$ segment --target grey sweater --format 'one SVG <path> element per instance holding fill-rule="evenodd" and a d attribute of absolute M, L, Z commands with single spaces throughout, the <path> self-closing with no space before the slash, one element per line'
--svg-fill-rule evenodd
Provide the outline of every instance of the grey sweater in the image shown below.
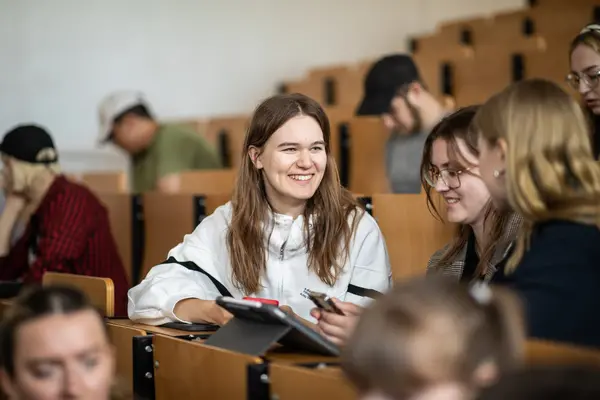
<path fill-rule="evenodd" d="M 391 189 L 393 193 L 421 193 L 420 166 L 424 144 L 427 137 L 427 133 L 419 133 L 408 135 L 401 135 L 392 133 L 386 145 L 386 167 Z"/>

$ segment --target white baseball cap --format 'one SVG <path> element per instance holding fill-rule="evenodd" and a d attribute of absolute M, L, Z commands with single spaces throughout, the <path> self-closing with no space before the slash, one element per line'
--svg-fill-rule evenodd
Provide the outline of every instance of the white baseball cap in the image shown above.
<path fill-rule="evenodd" d="M 144 94 L 138 91 L 118 91 L 109 95 L 100 103 L 99 108 L 100 135 L 99 139 L 100 143 L 104 143 L 110 138 L 113 127 L 114 120 L 124 112 L 136 106 L 141 105 L 145 106 L 150 112 L 150 108 L 147 100 Z"/>

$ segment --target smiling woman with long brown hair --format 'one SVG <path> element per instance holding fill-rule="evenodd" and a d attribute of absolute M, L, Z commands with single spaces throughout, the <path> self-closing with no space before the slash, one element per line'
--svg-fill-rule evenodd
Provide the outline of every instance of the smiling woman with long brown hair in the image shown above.
<path fill-rule="evenodd" d="M 259 105 L 255 112 L 245 139 L 241 165 L 232 201 L 220 207 L 169 253 L 167 261 L 153 268 L 142 282 L 129 291 L 129 317 L 134 320 L 155 325 L 174 321 L 224 323 L 231 317 L 214 302 L 219 295 L 237 297 L 251 296 L 277 300 L 283 306 L 288 306 L 300 317 L 310 319 L 311 302 L 301 295 L 305 287 L 342 300 L 364 306 L 369 300 L 365 295 L 369 290 L 386 291 L 390 284 L 390 267 L 383 237 L 376 223 L 341 185 L 336 165 L 330 151 L 330 126 L 325 112 L 317 102 L 300 94 L 273 96 Z"/>

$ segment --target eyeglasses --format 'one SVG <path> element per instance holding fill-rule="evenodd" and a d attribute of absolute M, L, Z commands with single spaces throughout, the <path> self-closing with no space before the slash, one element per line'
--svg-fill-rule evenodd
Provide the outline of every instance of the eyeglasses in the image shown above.
<path fill-rule="evenodd" d="M 595 72 L 585 73 L 575 73 L 573 72 L 567 75 L 566 79 L 568 84 L 575 90 L 579 90 L 580 86 L 580 82 L 583 81 L 589 89 L 593 90 L 597 88 L 600 82 L 600 70 Z"/>
<path fill-rule="evenodd" d="M 441 170 L 433 169 L 424 174 L 424 179 L 431 187 L 435 187 L 441 179 L 447 187 L 451 189 L 455 189 L 459 188 L 461 184 L 460 177 L 462 173 L 467 171 L 471 168 L 466 168 L 458 170 L 446 168 Z"/>

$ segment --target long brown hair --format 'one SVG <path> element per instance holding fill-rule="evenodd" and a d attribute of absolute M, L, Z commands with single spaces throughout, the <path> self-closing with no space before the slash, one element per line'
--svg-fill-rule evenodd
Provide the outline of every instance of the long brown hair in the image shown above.
<path fill-rule="evenodd" d="M 427 204 L 430 211 L 434 216 L 441 220 L 441 216 L 435 204 L 432 194 L 433 189 L 424 177 L 435 167 L 432 163 L 432 151 L 433 143 L 439 139 L 448 142 L 448 156 L 452 163 L 457 165 L 464 173 L 471 174 L 466 168 L 475 166 L 468 162 L 462 154 L 458 144 L 459 139 L 464 141 L 469 152 L 478 158 L 477 134 L 473 132 L 469 128 L 479 106 L 473 105 L 458 110 L 441 121 L 434 127 L 425 142 L 421 164 L 421 180 L 427 196 Z M 480 260 L 475 273 L 475 277 L 484 274 L 487 267 L 496 250 L 496 245 L 501 238 L 511 217 L 511 213 L 498 210 L 489 199 L 484 210 L 484 227 L 488 238 L 481 250 Z M 460 224 L 452 242 L 439 261 L 439 265 L 448 265 L 466 245 L 473 230 L 469 224 Z"/>
<path fill-rule="evenodd" d="M 286 94 L 271 97 L 262 102 L 256 109 L 245 137 L 242 153 L 242 161 L 232 199 L 232 218 L 227 234 L 227 243 L 232 269 L 232 279 L 236 287 L 247 294 L 252 294 L 260 291 L 260 278 L 266 267 L 266 257 L 265 244 L 269 238 L 263 226 L 269 217 L 270 207 L 266 194 L 262 172 L 254 166 L 248 154 L 250 148 L 254 147 L 261 151 L 271 136 L 290 119 L 302 115 L 311 117 L 318 123 L 323 133 L 327 162 L 323 178 L 313 197 L 307 201 L 303 216 L 309 269 L 314 271 L 324 283 L 333 286 L 347 259 L 352 238 L 363 212 L 358 203 L 348 191 L 341 186 L 337 167 L 330 150 L 330 125 L 326 113 L 318 103 L 310 98 L 301 94 Z M 312 217 L 312 227 L 307 221 Z"/>
<path fill-rule="evenodd" d="M 507 271 L 513 270 L 519 263 L 528 246 L 529 239 L 535 224 L 554 219 L 561 219 L 579 223 L 600 226 L 600 167 L 593 156 L 589 139 L 589 127 L 582 109 L 573 98 L 555 83 L 541 79 L 530 79 L 515 83 L 489 99 L 480 109 L 473 122 L 474 129 L 490 145 L 496 145 L 500 139 L 506 141 L 506 186 L 508 201 L 513 210 L 524 217 L 525 222 L 516 244 L 515 250 L 507 264 Z"/>
<path fill-rule="evenodd" d="M 521 303 L 513 293 L 504 288 L 477 287 L 477 290 L 442 277 L 420 277 L 397 285 L 365 311 L 346 347 L 342 356 L 342 364 L 344 372 L 362 393 L 377 391 L 396 399 L 409 398 L 431 384 L 452 381 L 472 385 L 477 371 L 482 364 L 492 362 L 501 374 L 517 369 L 522 362 L 525 337 L 525 327 Z"/>

